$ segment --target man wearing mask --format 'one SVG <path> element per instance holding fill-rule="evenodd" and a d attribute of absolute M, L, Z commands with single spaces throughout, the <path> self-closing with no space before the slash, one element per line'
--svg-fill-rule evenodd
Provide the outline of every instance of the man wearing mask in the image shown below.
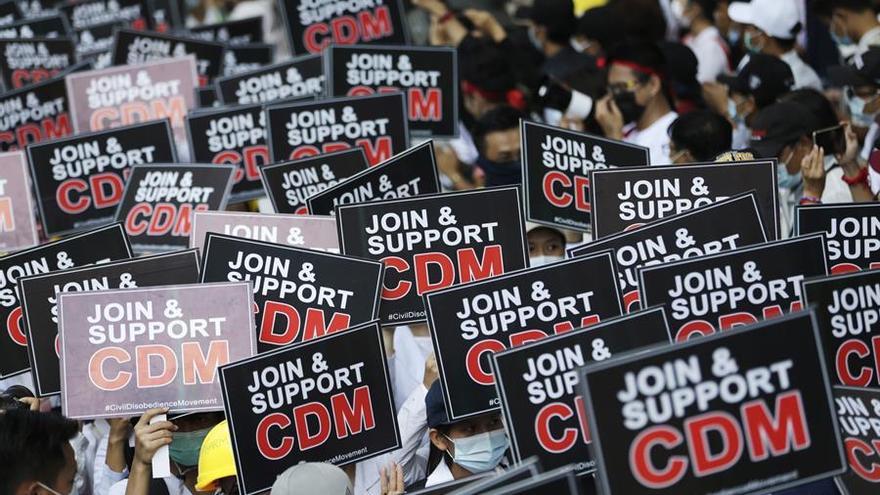
<path fill-rule="evenodd" d="M 57 414 L 31 411 L 26 408 L 16 408 L 0 412 L 0 493 L 12 495 L 68 495 L 74 492 L 75 479 L 77 467 L 74 451 L 70 443 L 78 431 L 78 423 Z"/>
<path fill-rule="evenodd" d="M 608 57 L 608 94 L 597 103 L 595 117 L 607 138 L 622 140 L 649 148 L 651 164 L 669 164 L 669 143 L 668 128 L 678 115 L 671 109 L 673 100 L 663 52 L 653 43 L 641 41 L 618 44 Z"/>
<path fill-rule="evenodd" d="M 844 57 L 848 58 L 854 55 L 861 55 L 868 51 L 871 47 L 880 45 L 880 23 L 874 10 L 874 3 L 870 0 L 830 0 L 830 34 Z"/>
<path fill-rule="evenodd" d="M 526 118 L 525 114 L 509 106 L 503 105 L 490 111 L 477 121 L 475 128 L 474 141 L 479 154 L 476 164 L 484 175 L 484 185 L 488 187 L 517 184 L 521 183 L 522 174 L 520 158 L 520 146 L 519 125 L 520 119 Z"/>
<path fill-rule="evenodd" d="M 822 90 L 822 84 L 816 72 L 801 59 L 796 50 L 796 37 L 802 28 L 797 0 L 753 0 L 749 3 L 737 2 L 731 3 L 728 10 L 731 20 L 746 26 L 744 33 L 744 46 L 752 53 L 762 53 L 778 57 L 789 65 L 794 76 L 795 89 L 807 87 Z"/>
<path fill-rule="evenodd" d="M 729 50 L 718 31 L 712 22 L 713 14 L 716 9 L 717 0 L 674 0 L 670 7 L 680 26 L 687 29 L 688 33 L 682 38 L 682 42 L 694 52 L 698 61 L 698 69 L 697 78 L 699 82 L 714 81 L 719 75 L 729 72 L 731 68 Z"/>
<path fill-rule="evenodd" d="M 553 77 L 559 80 L 565 79 L 568 75 L 589 66 L 594 65 L 594 59 L 588 55 L 577 51 L 572 45 L 571 41 L 576 25 L 572 0 L 541 0 L 532 7 L 524 9 L 522 13 L 527 19 L 529 23 L 529 36 L 533 44 L 546 57 L 540 71 L 545 75 Z"/>

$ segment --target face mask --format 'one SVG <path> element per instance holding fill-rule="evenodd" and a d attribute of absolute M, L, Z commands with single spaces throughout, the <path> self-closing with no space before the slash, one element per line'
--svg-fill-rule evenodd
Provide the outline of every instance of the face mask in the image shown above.
<path fill-rule="evenodd" d="M 868 127 L 874 122 L 878 112 L 868 113 L 864 112 L 867 104 L 866 100 L 857 96 L 847 96 L 847 103 L 852 120 L 854 125 L 858 127 Z"/>
<path fill-rule="evenodd" d="M 731 46 L 736 46 L 739 42 L 741 38 L 742 34 L 740 30 L 730 29 L 727 34 L 727 40 Z"/>
<path fill-rule="evenodd" d="M 744 45 L 746 49 L 750 52 L 755 53 L 759 53 L 763 47 L 759 45 L 754 41 L 754 35 L 750 31 L 746 31 L 744 37 Z"/>
<path fill-rule="evenodd" d="M 446 438 L 452 442 L 454 446 L 453 462 L 472 473 L 479 473 L 488 471 L 496 467 L 500 462 L 509 445 L 505 430 L 500 429 L 494 431 L 456 439 Z"/>
<path fill-rule="evenodd" d="M 581 41 L 573 37 L 570 42 L 571 46 L 579 53 L 585 53 L 592 45 L 592 43 L 588 41 Z"/>
<path fill-rule="evenodd" d="M 736 122 L 739 122 L 740 117 L 737 110 L 737 105 L 734 100 L 729 98 L 728 100 L 727 109 L 728 116 Z"/>
<path fill-rule="evenodd" d="M 854 44 L 854 41 L 847 35 L 839 35 L 832 29 L 830 32 L 830 36 L 837 46 L 842 47 L 850 46 Z"/>
<path fill-rule="evenodd" d="M 636 100 L 635 92 L 629 91 L 625 91 L 615 94 L 613 98 L 614 101 L 621 113 L 625 124 L 635 122 L 641 117 L 645 110 L 644 106 L 638 104 Z"/>
<path fill-rule="evenodd" d="M 43 483 L 38 481 L 37 483 L 39 486 L 55 495 L 62 495 L 61 493 L 44 484 Z"/>
<path fill-rule="evenodd" d="M 530 257 L 530 267 L 536 267 L 543 266 L 560 261 L 564 260 L 564 256 L 557 256 L 542 255 Z"/>
<path fill-rule="evenodd" d="M 189 432 L 174 432 L 173 439 L 169 447 L 169 456 L 178 466 L 188 467 L 198 466 L 199 455 L 201 446 L 210 428 L 206 428 Z"/>
<path fill-rule="evenodd" d="M 529 27 L 527 31 L 529 40 L 534 47 L 539 51 L 543 52 L 543 44 L 537 37 L 534 27 Z"/>
<path fill-rule="evenodd" d="M 520 160 L 514 160 L 507 162 L 501 162 L 491 161 L 481 155 L 477 158 L 476 164 L 483 170 L 486 175 L 486 187 L 516 184 L 521 183 L 522 175 Z"/>
<path fill-rule="evenodd" d="M 691 20 L 685 16 L 685 11 L 686 7 L 685 2 L 681 1 L 674 1 L 671 5 L 671 11 L 673 16 L 676 20 L 680 26 L 687 28 L 691 25 Z"/>
<path fill-rule="evenodd" d="M 777 176 L 778 188 L 783 189 L 794 190 L 801 184 L 802 180 L 801 172 L 799 171 L 794 174 L 788 173 L 787 166 L 788 162 L 791 158 L 791 154 L 787 160 L 782 160 L 778 163 L 777 170 Z"/>

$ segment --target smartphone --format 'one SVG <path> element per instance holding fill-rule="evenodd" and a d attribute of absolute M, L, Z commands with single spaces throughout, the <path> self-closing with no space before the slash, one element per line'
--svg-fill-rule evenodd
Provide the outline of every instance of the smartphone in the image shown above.
<path fill-rule="evenodd" d="M 846 149 L 846 145 L 845 130 L 843 125 L 836 125 L 836 126 L 825 128 L 812 132 L 812 139 L 814 144 L 822 147 L 826 156 L 843 154 Z"/>

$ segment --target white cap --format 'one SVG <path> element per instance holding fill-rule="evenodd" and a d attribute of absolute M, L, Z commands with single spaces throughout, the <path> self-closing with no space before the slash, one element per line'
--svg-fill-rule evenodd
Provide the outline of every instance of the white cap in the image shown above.
<path fill-rule="evenodd" d="M 751 2 L 744 2 L 738 1 L 730 4 L 728 8 L 728 14 L 732 21 L 742 24 L 753 25 L 771 37 L 783 39 L 794 39 L 796 35 L 794 31 L 796 26 L 800 21 L 800 15 L 797 4 L 797 0 L 751 0 Z"/>

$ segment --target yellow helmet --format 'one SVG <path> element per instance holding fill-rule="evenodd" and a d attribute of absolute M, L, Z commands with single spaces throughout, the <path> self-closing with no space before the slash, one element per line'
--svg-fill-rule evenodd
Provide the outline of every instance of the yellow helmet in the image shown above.
<path fill-rule="evenodd" d="M 228 425 L 226 419 L 212 428 L 205 437 L 200 450 L 198 466 L 199 468 L 197 481 L 195 488 L 199 491 L 206 491 L 215 490 L 218 486 L 217 481 L 223 478 L 237 476 Z"/>

